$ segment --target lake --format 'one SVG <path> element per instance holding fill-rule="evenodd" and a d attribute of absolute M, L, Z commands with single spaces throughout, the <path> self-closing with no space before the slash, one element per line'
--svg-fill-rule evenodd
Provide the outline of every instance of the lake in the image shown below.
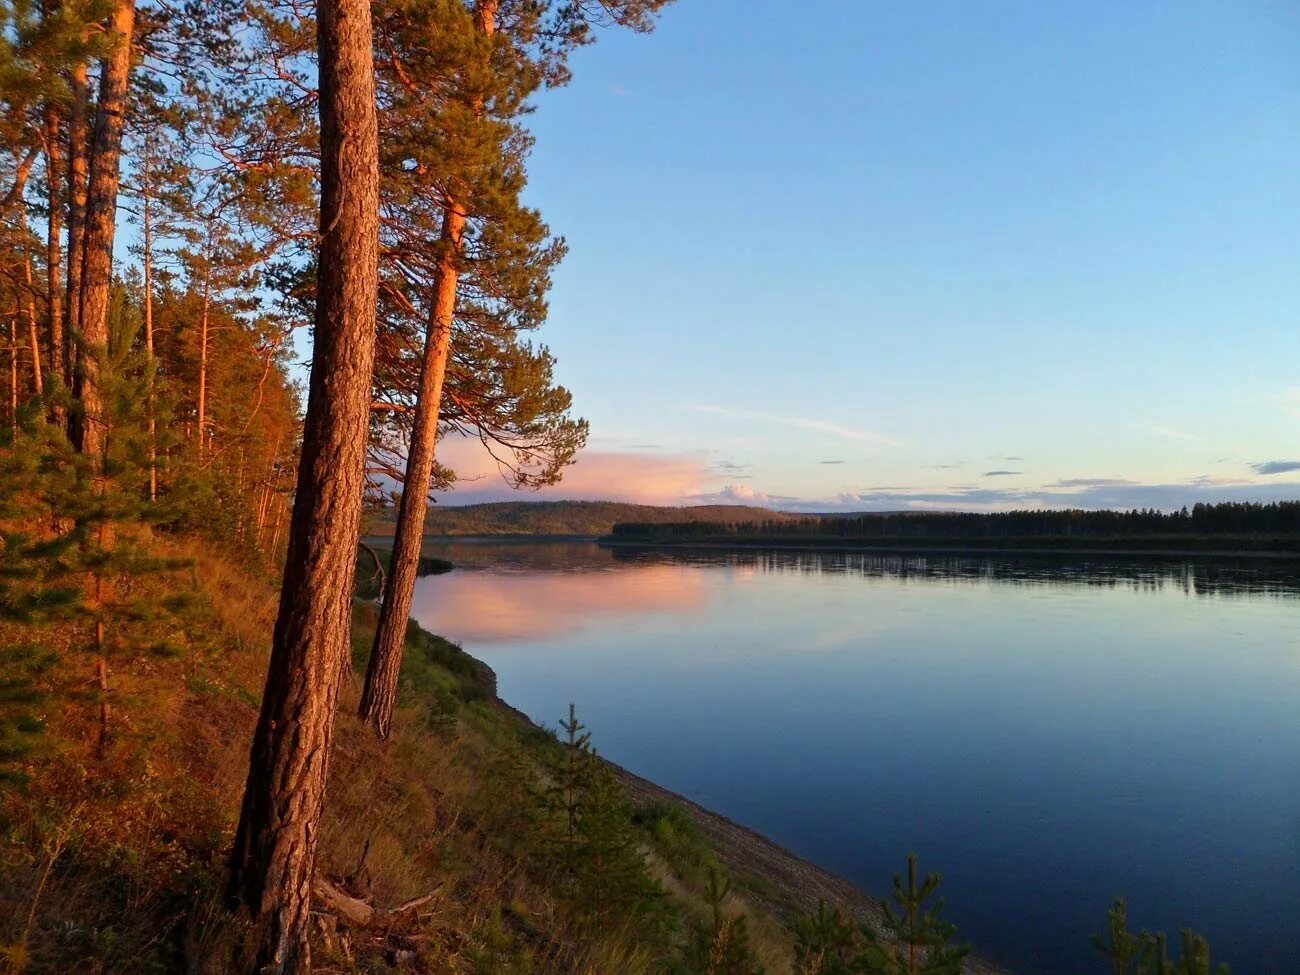
<path fill-rule="evenodd" d="M 1187 924 L 1204 933 L 1236 975 L 1300 972 L 1300 564 L 1262 561 L 975 557 L 604 549 L 586 542 L 429 541 L 425 552 L 452 560 L 458 571 L 419 580 L 413 613 L 425 627 L 456 641 L 497 670 L 503 698 L 553 728 L 573 701 L 604 756 L 770 837 L 879 895 L 914 850 L 922 868 L 942 871 L 948 915 L 982 955 L 1022 973 L 1107 971 L 1089 944 L 1117 893 L 1128 897 L 1132 926 L 1170 931 Z"/>

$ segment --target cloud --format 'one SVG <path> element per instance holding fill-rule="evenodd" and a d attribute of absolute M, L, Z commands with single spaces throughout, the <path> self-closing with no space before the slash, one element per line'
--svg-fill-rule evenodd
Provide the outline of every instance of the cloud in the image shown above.
<path fill-rule="evenodd" d="M 953 463 L 930 465 L 928 469 L 939 470 L 945 470 L 954 469 L 963 466 L 962 462 Z"/>
<path fill-rule="evenodd" d="M 1019 508 L 1056 508 L 1113 509 L 1152 508 L 1171 510 L 1201 502 L 1247 501 L 1260 502 L 1300 499 L 1300 482 L 1259 484 L 1243 483 L 1229 485 L 1199 481 L 1170 484 L 1143 484 L 1117 479 L 1094 479 L 1113 483 L 1096 483 L 1062 489 L 1057 484 L 1040 488 L 1006 489 L 988 488 L 860 492 L 857 507 L 867 510 L 932 509 L 979 510 L 1005 510 Z"/>
<path fill-rule="evenodd" d="M 707 473 L 707 461 L 701 453 L 654 453 L 647 451 L 587 450 L 580 453 L 576 463 L 566 468 L 561 483 L 536 491 L 511 489 L 502 477 L 496 464 L 476 439 L 452 436 L 438 442 L 438 460 L 456 472 L 459 479 L 452 489 L 439 496 L 440 503 L 456 505 L 495 501 L 523 501 L 565 499 L 580 500 L 616 500 L 634 503 L 671 505 L 683 503 L 682 499 L 701 490 L 712 479 Z"/>
<path fill-rule="evenodd" d="M 1300 470 L 1300 461 L 1290 461 L 1275 460 L 1251 464 L 1251 468 L 1258 474 L 1265 475 L 1270 475 Z"/>
<path fill-rule="evenodd" d="M 991 471 L 987 471 L 981 476 L 988 477 L 994 477 L 1018 475 L 1024 472 L 1019 471 L 1005 470 L 993 470 Z"/>
<path fill-rule="evenodd" d="M 844 463 L 844 460 L 823 460 L 818 463 L 824 465 L 840 465 Z"/>
<path fill-rule="evenodd" d="M 873 443 L 895 447 L 904 447 L 904 443 L 876 432 L 849 427 L 831 420 L 788 416 L 715 405 L 689 405 L 684 408 L 692 412 L 711 414 L 736 419 L 745 419 L 825 433 L 848 440 Z"/>
<path fill-rule="evenodd" d="M 1005 461 L 1020 461 L 1024 459 L 1022 456 L 1012 455 L 992 455 L 987 459 Z"/>
<path fill-rule="evenodd" d="M 1110 487 L 1134 485 L 1138 482 L 1120 478 L 1076 478 L 1056 481 L 1046 486 L 1050 488 L 1083 488 Z"/>
<path fill-rule="evenodd" d="M 1146 428 L 1149 432 L 1163 437 L 1185 441 L 1204 441 L 1204 437 L 1197 434 L 1182 431 L 1162 426 L 1155 425 Z"/>
<path fill-rule="evenodd" d="M 734 475 L 738 473 L 749 469 L 753 465 L 746 463 L 737 463 L 726 460 L 721 460 L 713 462 L 709 469 L 710 472 L 720 473 L 730 475 Z"/>
<path fill-rule="evenodd" d="M 801 501 L 797 497 L 769 494 L 746 485 L 728 484 L 718 491 L 694 493 L 686 499 L 692 504 L 737 504 L 770 507 L 787 507 L 796 505 Z"/>

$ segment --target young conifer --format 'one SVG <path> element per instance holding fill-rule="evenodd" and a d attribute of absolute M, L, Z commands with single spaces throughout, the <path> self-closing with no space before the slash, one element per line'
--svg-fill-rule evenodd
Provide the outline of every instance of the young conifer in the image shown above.
<path fill-rule="evenodd" d="M 957 928 L 941 916 L 943 905 L 942 899 L 929 908 L 926 904 L 942 882 L 939 873 L 930 873 L 918 884 L 916 854 L 908 856 L 907 881 L 895 874 L 893 897 L 897 909 L 886 900 L 881 901 L 883 933 L 878 935 L 869 931 L 860 969 L 870 975 L 961 975 L 964 959 L 970 948 L 951 944 Z"/>

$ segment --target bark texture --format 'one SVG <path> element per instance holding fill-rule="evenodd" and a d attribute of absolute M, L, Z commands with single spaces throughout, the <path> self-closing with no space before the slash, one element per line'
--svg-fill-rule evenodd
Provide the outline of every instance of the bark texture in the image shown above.
<path fill-rule="evenodd" d="M 64 331 L 70 386 L 80 389 L 77 345 L 80 335 L 80 301 L 83 260 L 84 222 L 87 186 L 88 94 L 87 66 L 79 62 L 70 72 L 71 101 L 68 119 L 67 199 L 68 203 L 67 232 L 67 278 Z M 71 424 L 75 440 L 80 440 L 80 422 Z"/>
<path fill-rule="evenodd" d="M 454 326 L 462 241 L 467 217 L 466 205 L 453 199 L 445 211 L 441 236 L 442 250 L 435 275 L 433 309 L 426 339 L 410 444 L 390 563 L 359 710 L 360 715 L 383 741 L 390 736 L 408 620 L 418 569 L 445 376 Z M 475 9 L 476 23 L 485 35 L 495 34 L 499 0 L 480 0 Z"/>
<path fill-rule="evenodd" d="M 321 228 L 314 352 L 296 496 L 290 524 L 289 549 L 267 683 L 251 751 L 249 774 L 232 857 L 229 894 L 249 909 L 260 925 L 257 971 L 274 975 L 309 972 L 308 922 L 320 818 L 327 780 L 338 690 L 348 651 L 352 583 L 357 551 L 368 429 L 378 281 L 378 144 L 369 0 L 319 0 L 317 11 L 320 76 L 321 152 Z"/>
<path fill-rule="evenodd" d="M 103 61 L 89 180 L 86 191 L 79 314 L 82 344 L 79 397 L 82 405 L 81 450 L 93 457 L 102 458 L 107 440 L 97 357 L 106 349 L 108 341 L 107 319 L 110 296 L 122 143 L 127 105 L 135 13 L 134 0 L 120 0 L 110 19 L 111 52 Z"/>
<path fill-rule="evenodd" d="M 46 108 L 45 123 L 46 168 L 48 191 L 46 258 L 48 307 L 49 364 L 52 381 L 59 385 L 67 385 L 69 378 L 67 366 L 63 297 L 64 277 L 62 241 L 62 219 L 64 200 L 62 189 L 63 164 L 61 138 L 61 118 L 57 106 L 52 103 Z M 56 418 L 61 422 L 62 418 L 56 411 Z"/>
<path fill-rule="evenodd" d="M 437 269 L 432 319 L 426 333 L 416 409 L 390 563 L 359 709 L 360 716 L 373 727 L 380 740 L 387 740 L 391 731 L 407 625 L 419 563 L 436 442 L 441 399 L 454 322 L 460 245 L 466 218 L 462 210 L 448 211 L 441 234 L 445 248 Z"/>

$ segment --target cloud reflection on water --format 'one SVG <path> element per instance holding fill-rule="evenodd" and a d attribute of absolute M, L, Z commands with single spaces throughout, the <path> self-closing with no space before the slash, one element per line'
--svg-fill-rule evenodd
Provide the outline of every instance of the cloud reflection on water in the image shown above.
<path fill-rule="evenodd" d="M 527 572 L 460 571 L 421 580 L 415 592 L 412 614 L 424 627 L 456 641 L 470 644 L 497 643 L 555 636 L 579 630 L 601 617 L 658 612 L 687 613 L 699 610 L 705 602 L 705 589 L 700 574 L 689 566 L 667 565 L 643 565 L 602 572 L 531 571 Z"/>

